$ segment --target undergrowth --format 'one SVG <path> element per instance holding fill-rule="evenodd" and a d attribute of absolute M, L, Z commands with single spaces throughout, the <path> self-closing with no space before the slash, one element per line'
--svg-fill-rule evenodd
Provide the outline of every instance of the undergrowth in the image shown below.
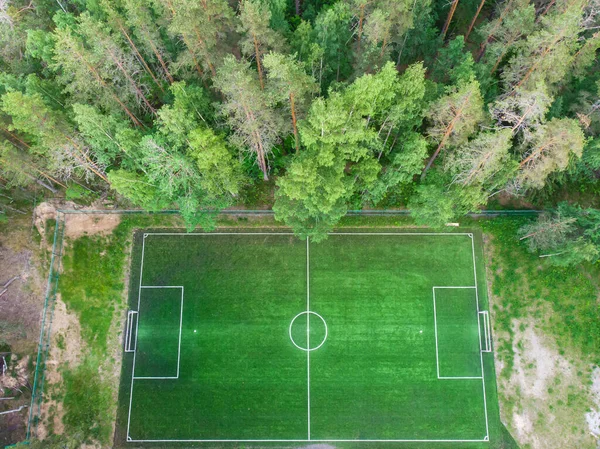
<path fill-rule="evenodd" d="M 484 231 L 492 236 L 493 251 L 488 254 L 486 263 L 492 275 L 492 293 L 500 301 L 495 306 L 496 317 L 495 324 L 498 329 L 508 332 L 513 340 L 512 320 L 522 318 L 533 318 L 536 324 L 547 333 L 555 337 L 561 354 L 565 355 L 573 348 L 577 348 L 577 352 L 588 355 L 590 363 L 598 363 L 600 359 L 600 311 L 598 301 L 600 273 L 600 266 L 588 264 L 565 268 L 552 266 L 546 261 L 528 252 L 523 244 L 517 239 L 517 229 L 529 220 L 525 218 L 504 218 L 500 219 L 480 221 Z M 509 375 L 513 367 L 512 341 L 506 341 L 496 350 L 505 363 L 504 375 Z M 549 307 L 553 313 L 544 313 Z"/>

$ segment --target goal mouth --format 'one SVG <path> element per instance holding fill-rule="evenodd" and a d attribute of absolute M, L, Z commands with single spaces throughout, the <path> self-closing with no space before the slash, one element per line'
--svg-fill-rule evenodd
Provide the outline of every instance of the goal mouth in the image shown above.
<path fill-rule="evenodd" d="M 294 346 L 299 349 L 307 352 L 314 351 L 322 347 L 328 336 L 328 328 L 325 319 L 317 313 L 312 311 L 303 311 L 295 316 L 291 321 L 289 327 L 289 337 Z M 311 314 L 319 319 L 311 320 Z"/>

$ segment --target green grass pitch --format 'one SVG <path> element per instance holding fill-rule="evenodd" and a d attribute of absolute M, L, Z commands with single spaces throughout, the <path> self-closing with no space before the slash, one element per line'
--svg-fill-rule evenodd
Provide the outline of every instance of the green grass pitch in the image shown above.
<path fill-rule="evenodd" d="M 132 265 L 130 310 L 124 335 L 125 346 L 117 439 L 127 444 L 172 444 L 297 445 L 300 441 L 424 447 L 502 447 L 494 373 L 487 316 L 487 303 L 478 237 L 471 233 L 339 233 L 318 244 L 302 241 L 289 234 L 264 232 L 191 234 L 148 232 L 137 235 Z"/>

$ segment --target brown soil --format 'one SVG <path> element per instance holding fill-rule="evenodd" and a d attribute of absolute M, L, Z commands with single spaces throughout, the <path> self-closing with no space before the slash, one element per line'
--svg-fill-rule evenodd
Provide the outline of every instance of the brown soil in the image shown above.
<path fill-rule="evenodd" d="M 9 344 L 12 355 L 6 355 L 9 372 L 4 376 L 0 376 L 0 397 L 18 397 L 14 400 L 1 401 L 2 410 L 12 410 L 28 404 L 30 400 L 30 387 L 33 373 L 29 371 L 28 361 L 36 355 L 39 332 L 39 326 L 45 291 L 43 260 L 39 257 L 38 246 L 33 237 L 31 217 L 12 217 L 9 223 L 0 234 L 0 285 L 4 285 L 7 281 L 15 276 L 21 276 L 9 285 L 7 292 L 0 296 L 0 343 Z M 16 443 L 24 439 L 28 412 L 28 407 L 18 412 L 0 416 L 0 446 Z"/>
<path fill-rule="evenodd" d="M 65 236 L 71 239 L 75 239 L 85 235 L 89 235 L 100 234 L 105 235 L 111 233 L 120 222 L 120 215 L 116 214 L 86 214 L 85 210 L 73 203 L 69 202 L 52 203 L 44 202 L 37 206 L 34 212 L 34 223 L 41 235 L 45 238 L 45 224 L 47 220 L 56 218 L 56 209 L 80 209 L 81 213 L 76 214 L 72 213 L 65 215 L 66 221 Z"/>

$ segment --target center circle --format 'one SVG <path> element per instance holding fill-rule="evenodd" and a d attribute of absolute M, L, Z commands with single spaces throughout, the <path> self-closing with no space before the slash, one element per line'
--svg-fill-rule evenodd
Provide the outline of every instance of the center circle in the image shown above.
<path fill-rule="evenodd" d="M 319 349 L 326 341 L 328 334 L 328 330 L 327 325 L 323 317 L 317 313 L 312 311 L 305 311 L 296 315 L 291 321 L 289 328 L 289 337 L 295 347 L 304 351 L 313 351 Z M 311 320 L 311 316 L 318 318 Z"/>

